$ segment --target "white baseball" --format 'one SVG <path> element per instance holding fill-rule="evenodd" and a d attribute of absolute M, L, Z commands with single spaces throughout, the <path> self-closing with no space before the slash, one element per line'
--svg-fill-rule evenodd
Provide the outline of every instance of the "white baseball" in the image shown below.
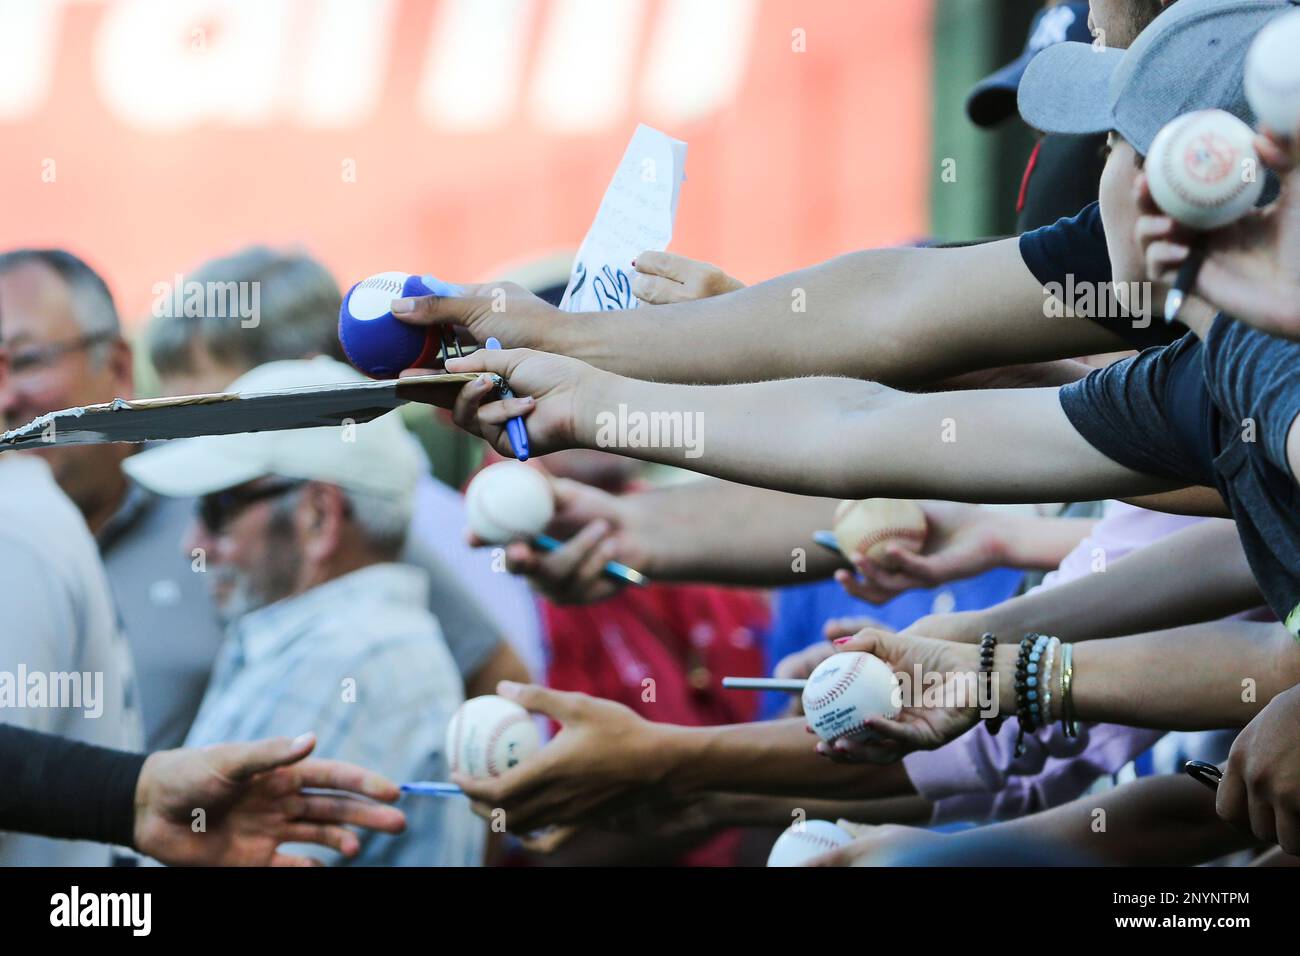
<path fill-rule="evenodd" d="M 913 552 L 919 552 L 924 546 L 927 530 L 927 521 L 923 510 L 912 501 L 900 499 L 874 498 L 859 501 L 843 500 L 836 510 L 834 521 L 834 533 L 842 554 L 851 561 L 854 553 L 860 552 L 889 570 L 895 570 L 894 562 L 886 557 L 885 548 L 893 542 Z"/>
<path fill-rule="evenodd" d="M 1259 122 L 1283 136 L 1294 136 L 1300 128 L 1300 10 L 1295 10 L 1273 20 L 1256 36 L 1248 52 L 1244 73 L 1244 89 L 1247 99 Z"/>
<path fill-rule="evenodd" d="M 466 506 L 469 528 L 483 541 L 494 544 L 501 544 L 516 538 L 533 536 L 541 532 L 554 516 L 554 497 L 549 482 L 536 470 L 518 462 L 507 462 L 494 464 L 482 470 L 470 483 L 466 491 Z"/>
<path fill-rule="evenodd" d="M 853 841 L 851 835 L 833 823 L 821 820 L 809 820 L 794 824 L 783 832 L 773 846 L 767 861 L 767 867 L 791 867 L 798 866 L 817 856 Z"/>
<path fill-rule="evenodd" d="M 843 737 L 853 740 L 869 740 L 874 735 L 862 725 L 867 718 L 881 716 L 893 719 L 901 710 L 897 678 L 886 663 L 873 655 L 863 652 L 846 652 L 832 655 L 814 669 L 803 690 L 802 700 L 807 723 L 822 740 L 830 742 Z"/>
<path fill-rule="evenodd" d="M 351 291 L 346 304 L 349 314 L 355 319 L 362 321 L 370 321 L 389 314 L 392 300 L 401 296 L 404 284 L 411 274 L 398 271 L 391 271 L 373 275 L 357 284 Z"/>
<path fill-rule="evenodd" d="M 465 701 L 453 716 L 447 731 L 446 750 L 450 771 L 465 773 L 473 777 L 496 777 L 534 754 L 541 746 L 540 733 L 531 715 L 519 704 L 497 695 L 485 695 Z"/>
<path fill-rule="evenodd" d="M 1152 198 L 1166 214 L 1192 229 L 1212 230 L 1234 222 L 1253 208 L 1263 189 L 1265 172 L 1252 142 L 1254 133 L 1246 123 L 1223 110 L 1202 110 L 1182 115 L 1163 127 L 1153 141 L 1145 163 Z"/>

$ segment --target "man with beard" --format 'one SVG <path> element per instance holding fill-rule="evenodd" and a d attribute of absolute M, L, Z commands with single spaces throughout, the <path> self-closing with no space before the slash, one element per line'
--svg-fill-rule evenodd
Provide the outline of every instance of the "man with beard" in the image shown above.
<path fill-rule="evenodd" d="M 184 546 L 204 564 L 215 604 L 228 632 L 185 746 L 316 732 L 320 756 L 357 763 L 396 780 L 444 779 L 447 772 L 443 743 L 449 718 L 462 701 L 460 677 L 427 604 L 427 574 L 400 561 L 421 464 L 396 415 L 366 424 L 199 438 L 159 445 L 125 461 L 127 474 L 157 494 L 200 498 L 199 515 Z M 481 859 L 483 831 L 463 801 L 423 801 L 405 807 L 412 836 L 365 835 L 356 863 L 366 865 L 473 865 Z M 235 391 L 262 391 L 360 379 L 357 372 L 322 356 L 314 360 L 271 362 L 244 375 L 231 386 Z"/>

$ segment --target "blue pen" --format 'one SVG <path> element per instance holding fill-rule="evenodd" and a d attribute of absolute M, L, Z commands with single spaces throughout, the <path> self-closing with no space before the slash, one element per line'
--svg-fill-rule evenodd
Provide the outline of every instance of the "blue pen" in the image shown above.
<path fill-rule="evenodd" d="M 614 561 L 607 561 L 602 572 L 607 577 L 620 582 L 641 586 L 648 584 L 648 580 L 644 574 L 624 564 Z M 548 552 L 552 552 L 562 546 L 563 542 L 546 535 L 536 535 L 532 540 L 533 546 Z"/>
<path fill-rule="evenodd" d="M 526 461 L 530 455 L 529 443 L 526 428 L 522 417 L 517 416 L 507 421 L 507 433 L 516 458 L 520 461 Z M 494 337 L 488 337 L 484 346 L 490 350 L 500 350 L 501 346 L 498 340 Z M 515 395 L 508 385 L 503 384 L 499 390 L 502 398 L 511 398 Z"/>
<path fill-rule="evenodd" d="M 403 792 L 427 796 L 458 796 L 463 794 L 459 786 L 446 782 L 418 781 L 409 783 L 403 783 L 400 788 Z"/>

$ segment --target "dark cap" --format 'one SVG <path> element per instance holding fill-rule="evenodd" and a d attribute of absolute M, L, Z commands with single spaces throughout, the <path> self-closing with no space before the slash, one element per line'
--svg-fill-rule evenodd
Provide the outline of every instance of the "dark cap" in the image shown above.
<path fill-rule="evenodd" d="M 1062 43 L 1045 50 L 1028 65 L 1019 89 L 1019 111 L 1029 125 L 1044 132 L 1082 135 L 1115 130 L 1144 156 L 1158 132 L 1170 121 L 1188 112 L 1215 108 L 1225 110 L 1254 126 L 1255 118 L 1244 93 L 1244 62 L 1253 38 L 1270 20 L 1295 7 L 1295 0 L 1178 0 L 1155 19 L 1126 50 L 1100 48 L 1084 43 Z"/>
<path fill-rule="evenodd" d="M 1019 57 L 982 80 L 971 89 L 966 102 L 966 111 L 972 122 L 982 127 L 992 127 L 1015 115 L 1017 89 L 1028 64 L 1041 51 L 1056 44 L 1068 41 L 1088 42 L 1092 37 L 1088 27 L 1088 2 L 1074 2 L 1062 4 L 1041 10 L 1033 19 L 1025 49 Z"/>

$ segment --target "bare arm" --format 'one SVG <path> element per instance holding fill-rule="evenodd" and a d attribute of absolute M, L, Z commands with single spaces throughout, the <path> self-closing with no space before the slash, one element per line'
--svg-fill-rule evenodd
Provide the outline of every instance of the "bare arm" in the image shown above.
<path fill-rule="evenodd" d="M 814 530 L 830 528 L 839 499 L 810 497 L 709 479 L 627 497 L 628 518 L 648 557 L 644 570 L 653 577 L 754 586 L 770 586 L 829 576 L 843 562 L 840 557 L 814 544 L 811 535 Z"/>
<path fill-rule="evenodd" d="M 508 378 L 518 397 L 495 401 L 492 380 L 485 376 L 459 390 L 452 413 L 458 425 L 485 438 L 504 455 L 512 452 L 505 425 L 510 417 L 525 415 L 533 455 L 575 446 L 600 449 L 748 484 L 809 496 L 851 498 L 880 496 L 994 502 L 1083 500 L 1152 493 L 1177 487 L 1177 482 L 1144 475 L 1118 464 L 1088 443 L 1069 422 L 1055 388 L 909 394 L 874 383 L 838 378 L 810 378 L 721 386 L 668 385 L 623 378 L 566 357 L 522 349 L 483 351 L 446 363 L 453 372 L 488 372 Z"/>
<path fill-rule="evenodd" d="M 1069 641 L 1107 638 L 1214 620 L 1257 607 L 1264 602 L 1243 551 L 1233 521 L 1208 519 L 1159 540 L 1093 573 L 1051 588 L 1039 589 L 983 610 L 921 619 L 908 632 L 976 642 L 982 633 L 991 632 L 1010 640 L 1030 632 L 1049 633 Z"/>
<path fill-rule="evenodd" d="M 1201 516 L 1219 518 L 1231 518 L 1231 513 L 1217 489 L 1205 486 L 1190 486 L 1182 489 L 1152 495 L 1132 497 L 1124 499 L 1128 503 L 1145 509 L 1179 515 Z"/>
<path fill-rule="evenodd" d="M 1189 730 L 1240 727 L 1249 722 L 1273 697 L 1300 682 L 1300 647 L 1282 625 L 1241 622 L 1217 622 L 1076 645 L 1073 701 L 1080 719 L 1106 721 L 1146 727 Z"/>
<path fill-rule="evenodd" d="M 811 378 L 730 386 L 677 386 L 598 376 L 573 410 L 574 443 L 583 447 L 609 447 L 611 410 L 619 407 L 680 415 L 699 427 L 697 446 L 646 447 L 630 440 L 622 443 L 618 452 L 646 460 L 680 466 L 722 478 L 805 495 L 850 498 L 881 496 L 987 502 L 1083 500 L 1166 490 L 1172 483 L 1143 475 L 1115 463 L 1080 436 L 1059 405 L 1057 389 L 994 390 L 916 395 L 850 379 Z M 489 361 L 481 351 L 466 361 Z"/>
<path fill-rule="evenodd" d="M 906 827 L 872 827 L 850 844 L 819 857 L 812 865 L 843 866 L 864 862 L 873 865 L 889 865 L 901 855 L 936 843 L 959 853 L 968 844 L 973 859 L 1003 846 L 1041 846 L 1073 851 L 1086 860 L 1120 866 L 1193 865 L 1257 845 L 1250 835 L 1234 829 L 1216 817 L 1214 795 L 1199 783 L 1187 776 L 1157 776 L 1136 780 L 1098 794 L 1085 795 L 1077 800 L 1012 820 L 947 835 Z"/>
<path fill-rule="evenodd" d="M 721 383 L 830 373 L 912 387 L 989 367 L 1041 362 L 1125 348 L 1123 341 L 1090 320 L 1046 317 L 1044 290 L 1025 265 L 1014 239 L 947 249 L 881 249 L 853 253 L 725 295 L 637 310 L 568 315 L 553 309 L 519 289 L 498 283 L 466 288 L 465 296 L 413 298 L 401 318 L 419 323 L 454 322 L 468 327 L 480 342 L 493 335 L 510 347 L 526 347 L 578 357 L 600 368 L 632 376 L 663 381 Z"/>
<path fill-rule="evenodd" d="M 1199 625 L 1073 645 L 1072 713 L 1076 719 L 1172 730 L 1201 730 L 1243 727 L 1274 697 L 1300 683 L 1300 648 L 1284 626 L 1233 621 Z M 920 695 L 906 696 L 898 718 L 868 717 L 864 725 L 878 736 L 876 740 L 857 742 L 840 737 L 833 746 L 818 744 L 826 754 L 880 761 L 894 760 L 912 749 L 934 749 L 970 730 L 982 716 L 1015 714 L 1019 696 L 1014 687 L 1019 647 L 1013 642 L 998 645 L 994 654 L 995 696 L 982 704 L 968 696 L 936 707 Z M 965 681 L 975 680 L 979 670 L 979 648 L 974 645 L 866 629 L 837 647 L 841 651 L 863 651 L 884 659 L 897 674 L 938 673 Z M 1060 667 L 1051 676 L 1050 721 L 1061 719 Z"/>
<path fill-rule="evenodd" d="M 989 836 L 1003 836 L 1021 841 L 1044 842 L 1071 848 L 1085 855 L 1113 865 L 1195 865 L 1257 844 L 1250 834 L 1236 830 L 1220 820 L 1216 814 L 1214 794 L 1188 776 L 1161 776 L 1145 778 L 1038 813 L 986 827 Z M 1098 811 L 1104 813 L 1105 827 L 1098 827 Z"/>

